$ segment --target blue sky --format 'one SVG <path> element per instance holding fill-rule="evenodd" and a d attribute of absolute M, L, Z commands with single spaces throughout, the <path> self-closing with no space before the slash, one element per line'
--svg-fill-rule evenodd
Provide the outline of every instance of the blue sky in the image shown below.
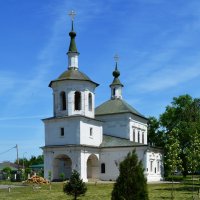
<path fill-rule="evenodd" d="M 16 149 L 3 153 L 18 144 L 20 157 L 42 154 L 40 147 L 44 145 L 44 127 L 41 119 L 52 116 L 52 92 L 48 85 L 50 81 L 58 77 L 67 67 L 67 59 L 66 54 L 69 44 L 69 33 L 71 26 L 70 17 L 66 14 L 72 9 L 76 11 L 75 28 L 77 34 L 76 41 L 79 53 L 79 69 L 88 75 L 91 79 L 100 84 L 96 91 L 96 106 L 110 98 L 110 91 L 109 84 L 113 81 L 112 73 L 114 66 L 113 56 L 116 52 L 120 56 L 119 69 L 121 73 L 120 80 L 124 85 L 123 98 L 145 116 L 159 116 L 171 102 L 173 97 L 188 93 L 194 97 L 199 97 L 200 89 L 200 1 L 196 0 L 184 1 L 178 0 L 71 0 L 5 0 L 0 0 L 0 59 L 0 106 L 0 162 L 6 160 L 14 161 L 16 157 Z"/>

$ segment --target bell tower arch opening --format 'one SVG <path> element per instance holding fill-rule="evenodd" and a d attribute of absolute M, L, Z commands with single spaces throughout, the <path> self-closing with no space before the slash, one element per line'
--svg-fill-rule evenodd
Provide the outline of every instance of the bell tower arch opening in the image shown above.
<path fill-rule="evenodd" d="M 81 110 L 81 92 L 77 91 L 76 91 L 74 95 L 74 106 L 75 110 Z"/>
<path fill-rule="evenodd" d="M 61 108 L 61 110 L 66 110 L 66 103 L 67 105 L 66 100 L 66 94 L 63 90 L 60 94 Z"/>

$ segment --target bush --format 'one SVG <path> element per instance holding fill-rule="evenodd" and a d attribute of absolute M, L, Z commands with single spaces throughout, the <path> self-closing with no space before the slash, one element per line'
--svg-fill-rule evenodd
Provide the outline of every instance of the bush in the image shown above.
<path fill-rule="evenodd" d="M 70 178 L 69 182 L 65 183 L 63 187 L 63 192 L 69 195 L 70 195 L 74 196 L 74 200 L 76 200 L 78 196 L 83 195 L 86 193 L 87 189 L 86 185 L 85 184 L 80 177 L 79 173 L 75 170 L 74 169 Z"/>
<path fill-rule="evenodd" d="M 112 200 L 148 200 L 147 182 L 145 177 L 144 174 L 144 170 L 142 166 L 142 162 L 140 161 L 139 163 L 135 150 L 133 150 L 132 153 L 129 152 L 124 161 L 120 163 L 120 167 L 119 169 L 120 173 L 118 178 L 117 179 L 112 192 Z"/>

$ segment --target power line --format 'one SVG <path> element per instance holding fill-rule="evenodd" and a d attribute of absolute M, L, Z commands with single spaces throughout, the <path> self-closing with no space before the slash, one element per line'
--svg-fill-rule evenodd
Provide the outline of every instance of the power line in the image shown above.
<path fill-rule="evenodd" d="M 0 153 L 0 155 L 4 154 L 17 147 L 15 146 L 5 151 Z"/>

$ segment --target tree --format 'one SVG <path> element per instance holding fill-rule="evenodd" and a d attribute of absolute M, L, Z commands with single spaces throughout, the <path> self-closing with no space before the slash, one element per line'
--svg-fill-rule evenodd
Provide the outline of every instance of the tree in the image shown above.
<path fill-rule="evenodd" d="M 193 187 L 192 194 L 193 200 L 194 198 L 194 173 L 199 169 L 200 165 L 200 140 L 199 135 L 194 129 L 191 135 L 190 136 L 191 138 L 190 143 L 191 141 L 190 148 L 188 146 L 185 150 L 187 163 L 188 163 L 188 170 L 192 172 L 192 183 Z"/>
<path fill-rule="evenodd" d="M 155 117 L 151 116 L 148 119 L 148 144 L 152 145 L 150 146 L 162 147 L 164 145 L 163 136 L 163 132 L 164 131 L 160 130 L 160 124 L 159 119 L 158 121 Z"/>
<path fill-rule="evenodd" d="M 9 167 L 5 167 L 1 170 L 6 174 L 6 179 L 10 178 L 12 169 Z"/>
<path fill-rule="evenodd" d="M 164 163 L 166 167 L 165 168 L 166 173 L 168 173 L 172 178 L 171 198 L 172 199 L 174 199 L 174 185 L 173 178 L 175 171 L 183 169 L 182 168 L 181 166 L 182 162 L 180 156 L 180 148 L 179 141 L 177 138 L 177 132 L 178 131 L 174 130 L 169 133 L 168 134 L 166 139 L 166 143 L 164 148 L 165 152 Z"/>
<path fill-rule="evenodd" d="M 35 157 L 37 156 L 30 156 L 32 157 L 28 160 L 27 158 L 19 158 L 19 165 L 23 166 L 24 164 L 25 168 L 27 168 L 32 165 L 43 164 L 44 162 L 44 156 L 42 155 L 38 155 L 40 156 Z M 17 160 L 15 162 L 17 165 Z"/>
<path fill-rule="evenodd" d="M 61 173 L 60 176 L 61 181 L 64 181 L 65 179 L 65 174 L 63 173 Z"/>
<path fill-rule="evenodd" d="M 134 149 L 132 152 L 129 152 L 125 159 L 120 163 L 120 167 L 119 169 L 120 173 L 117 179 L 112 192 L 112 200 L 148 200 L 147 182 L 145 177 L 144 175 L 144 171 L 143 166 L 141 161 L 138 161 L 138 158 Z"/>
<path fill-rule="evenodd" d="M 164 137 L 166 140 L 168 133 L 169 135 L 172 131 L 176 130 L 176 135 L 178 142 L 179 140 L 180 150 L 181 150 L 179 155 L 182 160 L 183 174 L 183 176 L 187 174 L 189 169 L 188 162 L 187 154 L 188 156 L 189 151 L 193 151 L 191 145 L 194 139 L 190 136 L 195 132 L 196 132 L 200 141 L 200 99 L 194 99 L 189 95 L 182 95 L 178 97 L 174 97 L 172 102 L 171 105 L 167 106 L 165 111 L 160 117 L 160 123 L 164 132 Z M 196 157 L 195 160 L 197 159 Z"/>
<path fill-rule="evenodd" d="M 86 193 L 87 189 L 86 185 L 82 180 L 81 178 L 80 180 L 80 174 L 75 170 L 74 169 L 70 178 L 69 182 L 65 183 L 63 187 L 63 192 L 69 195 L 71 195 L 75 198 L 73 199 L 76 200 L 78 196 L 83 195 Z"/>

